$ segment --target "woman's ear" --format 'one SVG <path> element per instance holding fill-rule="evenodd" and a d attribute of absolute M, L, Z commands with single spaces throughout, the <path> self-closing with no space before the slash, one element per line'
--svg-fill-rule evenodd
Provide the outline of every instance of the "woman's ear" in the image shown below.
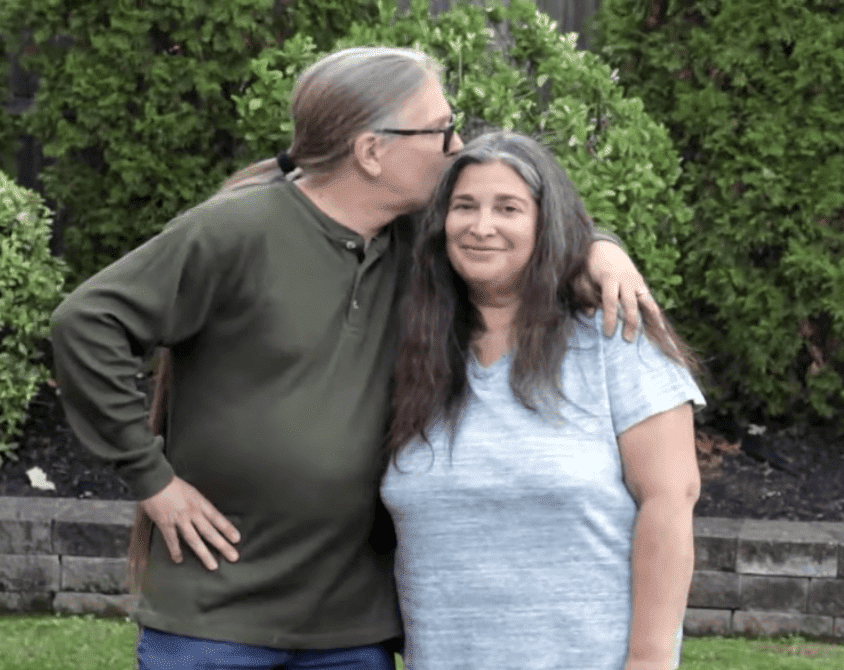
<path fill-rule="evenodd" d="M 353 153 L 356 161 L 361 170 L 369 176 L 374 178 L 380 176 L 382 171 L 381 158 L 382 154 L 381 149 L 381 137 L 375 133 L 367 131 L 359 134 L 355 139 L 353 145 Z"/>

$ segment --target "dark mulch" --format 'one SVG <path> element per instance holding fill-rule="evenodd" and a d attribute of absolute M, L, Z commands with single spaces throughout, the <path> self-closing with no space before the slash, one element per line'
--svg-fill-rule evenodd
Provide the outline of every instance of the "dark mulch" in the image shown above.
<path fill-rule="evenodd" d="M 53 388 L 45 385 L 29 405 L 28 418 L 24 424 L 18 447 L 15 452 L 18 460 L 4 458 L 0 471 L 0 495 L 7 496 L 73 497 L 109 500 L 130 500 L 131 496 L 127 487 L 116 475 L 109 464 L 95 457 L 92 453 L 82 446 L 67 424 L 62 407 Z M 39 467 L 56 487 L 55 491 L 46 491 L 31 487 L 26 471 L 34 467 Z"/>
<path fill-rule="evenodd" d="M 728 440 L 703 438 L 708 450 L 711 446 L 714 458 L 701 454 L 704 477 L 701 497 L 695 515 L 733 518 L 844 521 L 844 439 L 827 426 L 801 429 L 769 429 L 762 436 L 743 437 L 743 449 L 738 449 L 735 434 Z M 52 388 L 45 386 L 30 406 L 29 418 L 24 426 L 17 461 L 5 459 L 0 470 L 0 495 L 92 498 L 108 500 L 131 498 L 127 487 L 104 462 L 99 460 L 82 447 L 67 425 L 61 407 Z M 37 465 L 55 485 L 56 491 L 42 491 L 31 486 L 25 471 Z M 772 467 L 765 457 L 790 471 Z M 753 451 L 757 457 L 750 457 L 745 451 Z"/>

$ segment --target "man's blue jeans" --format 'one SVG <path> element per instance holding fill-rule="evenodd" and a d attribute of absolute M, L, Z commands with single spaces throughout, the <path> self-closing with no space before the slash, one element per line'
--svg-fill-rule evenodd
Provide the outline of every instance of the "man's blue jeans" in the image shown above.
<path fill-rule="evenodd" d="M 143 627 L 138 644 L 138 656 L 139 670 L 350 670 L 395 670 L 394 655 L 383 644 L 328 650 L 301 650 L 291 651 L 197 638 L 168 633 Z"/>

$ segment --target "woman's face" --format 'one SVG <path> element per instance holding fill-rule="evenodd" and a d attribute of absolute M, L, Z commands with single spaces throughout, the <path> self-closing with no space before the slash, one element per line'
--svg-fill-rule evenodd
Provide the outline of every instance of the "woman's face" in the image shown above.
<path fill-rule="evenodd" d="M 509 295 L 518 291 L 521 279 L 535 245 L 538 208 L 527 185 L 517 172 L 503 162 L 468 165 L 460 173 L 451 194 L 445 224 L 447 254 L 451 265 L 472 290 L 499 297 Z"/>

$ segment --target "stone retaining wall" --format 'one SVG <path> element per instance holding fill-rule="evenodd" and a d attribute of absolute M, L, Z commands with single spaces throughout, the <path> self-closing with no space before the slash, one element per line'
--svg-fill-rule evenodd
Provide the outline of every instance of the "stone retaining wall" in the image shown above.
<path fill-rule="evenodd" d="M 131 524 L 134 516 L 134 503 L 122 501 L 96 501 L 65 498 L 0 497 L 0 611 L 31 612 L 91 613 L 123 616 L 131 612 L 136 599 L 126 593 L 126 552 Z"/>
<path fill-rule="evenodd" d="M 733 634 L 762 635 L 801 634 L 844 639 L 844 523 L 735 520 L 715 518 L 695 519 L 696 553 L 695 570 L 685 622 L 685 632 L 692 635 Z"/>
<path fill-rule="evenodd" d="M 687 635 L 777 635 L 793 633 L 844 639 L 844 523 L 818 522 L 813 523 L 700 518 L 695 520 L 696 564 L 685 622 Z M 122 501 L 0 497 L 0 611 L 82 613 L 125 616 L 130 613 L 136 600 L 126 593 L 126 550 L 135 504 Z"/>

